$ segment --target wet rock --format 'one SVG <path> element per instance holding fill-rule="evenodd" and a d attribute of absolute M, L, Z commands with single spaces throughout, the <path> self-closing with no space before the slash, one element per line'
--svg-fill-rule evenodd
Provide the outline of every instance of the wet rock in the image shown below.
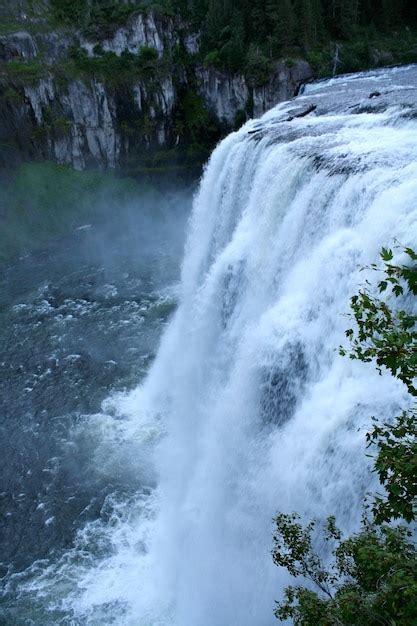
<path fill-rule="evenodd" d="M 304 110 L 298 113 L 294 113 L 294 115 L 288 117 L 286 121 L 290 122 L 291 121 L 296 118 L 301 118 L 305 117 L 317 109 L 317 105 L 312 104 Z"/>

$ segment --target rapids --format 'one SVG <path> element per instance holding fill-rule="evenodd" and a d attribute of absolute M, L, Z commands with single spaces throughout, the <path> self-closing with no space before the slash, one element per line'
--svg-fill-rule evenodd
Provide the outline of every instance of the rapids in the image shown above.
<path fill-rule="evenodd" d="M 156 488 L 117 501 L 107 518 L 88 523 L 79 531 L 74 547 L 56 559 L 37 564 L 8 583 L 44 616 L 38 623 L 147 626 L 266 626 L 274 624 L 273 605 L 289 579 L 271 563 L 272 518 L 277 511 L 299 511 L 305 519 L 335 514 L 345 531 L 353 531 L 360 522 L 362 501 L 373 480 L 364 451 L 364 434 L 373 415 L 390 415 L 408 401 L 401 384 L 363 364 L 339 357 L 338 346 L 344 341 L 349 299 L 366 277 L 360 267 L 376 261 L 382 245 L 416 245 L 417 234 L 417 67 L 411 66 L 337 78 L 308 85 L 301 96 L 274 109 L 226 138 L 213 152 L 195 198 L 183 263 L 178 309 L 162 337 L 158 353 L 145 381 L 133 392 L 116 396 L 103 405 L 103 419 L 118 419 L 121 454 L 124 440 L 134 440 L 137 459 L 154 477 Z M 296 116 L 315 106 L 305 117 Z"/>

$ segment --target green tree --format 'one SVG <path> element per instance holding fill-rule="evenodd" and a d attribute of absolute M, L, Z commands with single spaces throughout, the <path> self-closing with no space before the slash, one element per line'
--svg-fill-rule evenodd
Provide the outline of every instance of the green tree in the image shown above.
<path fill-rule="evenodd" d="M 360 0 L 346 0 L 340 4 L 340 31 L 343 36 L 347 37 L 352 36 L 356 27 L 358 23 L 360 7 Z"/>
<path fill-rule="evenodd" d="M 208 5 L 207 12 L 205 20 L 204 37 L 205 44 L 209 49 L 218 48 L 224 29 L 230 26 L 232 8 L 230 4 L 229 0 L 209 0 Z"/>
<path fill-rule="evenodd" d="M 315 0 L 297 0 L 296 6 L 295 4 L 298 17 L 299 40 L 305 51 L 308 51 L 316 46 L 320 39 L 323 25 L 322 26 L 321 4 Z"/>
<path fill-rule="evenodd" d="M 80 23 L 85 16 L 88 6 L 87 0 L 73 0 L 69 3 L 68 0 L 50 0 L 51 7 L 53 14 L 57 20 L 66 24 L 70 24 L 72 25 Z"/>
<path fill-rule="evenodd" d="M 271 64 L 269 60 L 255 44 L 251 44 L 247 54 L 247 60 L 245 68 L 245 75 L 248 81 L 251 86 L 258 86 L 267 82 L 271 74 Z"/>
<path fill-rule="evenodd" d="M 417 335 L 416 326 L 417 318 L 410 306 L 407 311 L 390 307 L 388 303 L 373 295 L 368 281 L 366 287 L 351 299 L 351 310 L 358 329 L 348 329 L 345 334 L 351 341 L 350 358 L 368 362 L 374 361 L 380 371 L 384 367 L 403 382 L 412 396 L 417 396 L 417 389 L 415 385 L 417 374 Z M 410 264 L 400 265 L 393 264 L 393 250 L 382 248 L 381 255 L 384 265 L 382 278 L 378 283 L 378 289 L 380 293 L 391 291 L 391 295 L 397 297 L 407 295 L 410 300 L 417 296 L 417 254 L 410 248 L 405 248 L 404 252 L 410 260 Z M 374 263 L 370 268 L 378 272 L 378 267 Z M 346 350 L 341 347 L 340 352 L 342 356 L 346 355 Z"/>
<path fill-rule="evenodd" d="M 381 625 L 410 626 L 417 623 L 417 551 L 409 530 L 404 527 L 378 526 L 364 521 L 361 532 L 349 538 L 343 538 L 332 517 L 328 519 L 323 532 L 325 542 L 331 550 L 333 558 L 330 564 L 325 566 L 313 546 L 313 534 L 317 526 L 312 522 L 305 528 L 299 521 L 298 516 L 281 514 L 275 519 L 276 529 L 274 540 L 273 560 L 276 565 L 285 567 L 292 575 L 308 581 L 318 589 L 319 593 L 304 586 L 287 587 L 284 602 L 278 603 L 274 614 L 281 622 L 290 618 L 295 626 L 375 626 Z"/>
<path fill-rule="evenodd" d="M 323 8 L 327 26 L 331 33 L 338 37 L 349 38 L 353 33 L 358 23 L 361 11 L 368 0 L 323 0 Z M 372 9 L 370 9 L 370 18 L 372 15 Z"/>
<path fill-rule="evenodd" d="M 301 577 L 316 587 L 318 591 L 302 585 L 287 587 L 283 602 L 278 604 L 275 613 L 279 620 L 292 619 L 295 626 L 332 626 L 337 625 L 372 626 L 380 624 L 408 626 L 417 622 L 417 550 L 408 526 L 390 526 L 392 520 L 414 522 L 417 516 L 417 417 L 415 409 L 411 408 L 392 420 L 381 423 L 375 420 L 372 431 L 367 434 L 368 447 L 376 447 L 374 467 L 385 493 L 375 495 L 370 506 L 371 520 L 364 516 L 360 533 L 344 539 L 333 517 L 328 518 L 324 531 L 324 540 L 332 549 L 333 558 L 329 566 L 325 566 L 313 546 L 313 534 L 316 528 L 315 521 L 303 528 L 297 514 L 289 515 L 280 514 L 275 519 L 273 558 L 275 564 L 286 568 L 293 577 Z M 393 264 L 393 250 L 381 249 L 383 268 L 373 264 L 370 269 L 382 273 L 376 290 L 389 296 L 389 303 L 376 295 L 370 282 L 351 299 L 352 318 L 356 321 L 355 327 L 347 330 L 346 335 L 351 342 L 350 350 L 341 347 L 340 353 L 367 363 L 374 362 L 381 373 L 383 368 L 403 382 L 412 400 L 416 397 L 417 363 L 417 318 L 414 314 L 417 294 L 417 254 L 410 247 L 403 250 L 409 261 L 401 265 Z M 399 297 L 405 309 L 395 306 Z"/>
<path fill-rule="evenodd" d="M 392 28 L 398 26 L 401 21 L 403 12 L 406 4 L 403 0 L 382 0 L 380 3 L 380 9 L 378 12 L 378 18 L 380 27 L 385 31 L 390 32 Z"/>
<path fill-rule="evenodd" d="M 295 44 L 296 40 L 297 19 L 293 5 L 292 0 L 270 0 L 267 4 L 267 13 L 272 29 L 272 36 L 274 44 L 274 52 L 285 51 L 289 49 Z"/>
<path fill-rule="evenodd" d="M 268 0 L 254 0 L 251 9 L 251 18 L 252 31 L 251 29 L 252 39 L 256 42 L 265 42 L 270 32 L 270 16 L 268 16 Z"/>

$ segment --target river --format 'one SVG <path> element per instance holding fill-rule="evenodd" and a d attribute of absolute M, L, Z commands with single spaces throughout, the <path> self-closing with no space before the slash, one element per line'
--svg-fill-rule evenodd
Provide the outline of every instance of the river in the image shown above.
<path fill-rule="evenodd" d="M 2 439 L 12 488 L 10 530 L 21 539 L 23 569 L 7 575 L 6 612 L 10 623 L 152 626 L 268 626 L 274 624 L 274 602 L 290 580 L 272 564 L 272 518 L 277 511 L 299 511 L 304 520 L 335 514 L 344 531 L 351 532 L 360 524 L 363 497 L 373 486 L 364 435 L 372 417 L 391 415 L 408 401 L 401 383 L 339 355 L 338 347 L 344 340 L 350 297 L 367 277 L 360 268 L 377 261 L 381 246 L 402 245 L 416 245 L 417 232 L 417 68 L 412 66 L 345 76 L 308 85 L 297 99 L 279 106 L 226 138 L 215 150 L 206 169 L 191 213 L 179 285 L 172 291 L 176 274 L 170 275 L 160 249 L 148 266 L 138 264 L 112 276 L 78 258 L 67 267 L 56 251 L 40 262 L 37 278 L 25 283 L 25 263 L 16 269 L 12 284 L 23 282 L 20 293 L 11 295 L 2 313 L 8 348 L 2 365 L 6 381 L 13 370 L 12 392 L 7 391 L 8 423 Z M 42 560 L 28 564 L 44 544 Z M 168 314 L 175 299 L 179 304 L 171 318 Z"/>

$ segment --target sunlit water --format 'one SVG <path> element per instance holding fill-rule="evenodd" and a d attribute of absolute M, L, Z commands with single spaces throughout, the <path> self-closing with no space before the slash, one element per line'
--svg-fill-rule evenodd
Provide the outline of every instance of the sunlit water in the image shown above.
<path fill-rule="evenodd" d="M 349 532 L 359 525 L 363 495 L 373 486 L 368 460 L 364 453 L 364 434 L 372 415 L 390 415 L 408 401 L 403 387 L 387 375 L 380 376 L 368 365 L 340 358 L 337 348 L 344 340 L 349 297 L 366 278 L 359 268 L 377 260 L 379 247 L 392 244 L 415 245 L 417 232 L 417 68 L 411 67 L 340 78 L 308 86 L 301 98 L 282 105 L 228 137 L 213 153 L 195 200 L 183 264 L 178 309 L 164 333 L 158 353 L 144 382 L 131 393 L 109 396 L 101 411 L 83 423 L 81 439 L 92 452 L 88 471 L 103 473 L 104 490 L 119 472 L 131 476 L 128 489 L 111 489 L 101 503 L 101 513 L 80 524 L 70 546 L 8 579 L 8 591 L 21 623 L 164 626 L 266 626 L 274 623 L 273 606 L 289 578 L 271 564 L 272 516 L 278 511 L 298 511 L 306 518 L 336 514 L 342 527 Z M 317 108 L 306 117 L 295 117 L 313 104 Z M 131 334 L 133 343 L 140 333 L 135 320 Z"/>

